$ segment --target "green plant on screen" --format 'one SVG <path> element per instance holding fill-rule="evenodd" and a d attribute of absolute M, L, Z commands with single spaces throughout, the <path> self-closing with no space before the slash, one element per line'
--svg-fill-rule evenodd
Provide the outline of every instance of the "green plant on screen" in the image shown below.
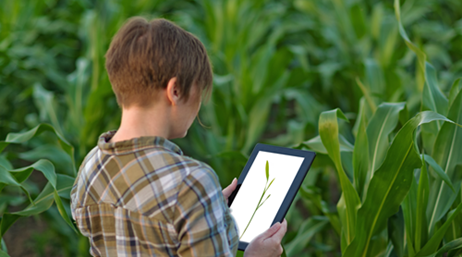
<path fill-rule="evenodd" d="M 252 216 L 243 232 L 240 237 L 240 239 L 241 239 L 249 226 L 255 214 L 258 210 L 266 201 L 271 195 L 271 194 L 268 195 L 264 201 L 263 198 L 264 198 L 266 193 L 274 181 L 275 179 L 274 177 L 268 185 L 269 177 L 269 163 L 270 162 L 266 161 L 265 174 L 266 172 L 266 182 L 264 190 L 262 195 Z M 263 199 L 263 203 L 262 201 Z"/>

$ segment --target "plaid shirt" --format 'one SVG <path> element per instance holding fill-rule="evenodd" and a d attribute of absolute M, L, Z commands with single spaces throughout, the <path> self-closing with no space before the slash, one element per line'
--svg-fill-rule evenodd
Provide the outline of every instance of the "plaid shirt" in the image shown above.
<path fill-rule="evenodd" d="M 144 137 L 116 143 L 107 143 L 115 132 L 107 132 L 100 137 L 98 144 L 87 156 L 81 166 L 71 193 L 71 203 L 72 215 L 83 235 L 89 237 L 91 245 L 90 252 L 93 256 L 174 256 L 235 256 L 238 244 L 237 228 L 224 199 L 216 174 L 210 167 L 203 163 L 183 155 L 179 147 L 164 138 L 156 137 Z"/>

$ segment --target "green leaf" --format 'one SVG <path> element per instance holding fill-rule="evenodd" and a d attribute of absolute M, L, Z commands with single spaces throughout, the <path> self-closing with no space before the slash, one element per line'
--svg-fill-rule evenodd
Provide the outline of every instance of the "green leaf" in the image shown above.
<path fill-rule="evenodd" d="M 1 220 L 0 231 L 0 238 L 4 238 L 3 237 L 6 232 L 20 217 L 19 215 L 14 215 L 6 213 L 4 213 Z"/>
<path fill-rule="evenodd" d="M 388 218 L 396 212 L 407 193 L 411 185 L 413 176 L 413 170 L 421 166 L 421 161 L 414 145 L 414 132 L 417 127 L 422 124 L 438 120 L 450 121 L 445 117 L 436 113 L 427 111 L 419 113 L 405 124 L 402 129 L 398 132 L 389 149 L 382 165 L 376 172 L 371 180 L 369 189 L 365 200 L 358 212 L 358 220 L 356 230 L 363 233 L 357 233 L 355 238 L 345 251 L 345 256 L 367 256 L 371 238 L 385 227 Z"/>
<path fill-rule="evenodd" d="M 15 212 L 11 213 L 17 215 L 22 216 L 29 216 L 38 214 L 47 210 L 51 207 L 54 201 L 53 197 L 54 189 L 52 185 L 48 182 L 42 191 L 33 202 L 33 204 L 31 204 L 24 209 L 20 211 Z"/>
<path fill-rule="evenodd" d="M 287 256 L 297 256 L 305 249 L 307 245 L 315 235 L 319 233 L 329 222 L 327 218 L 323 216 L 312 216 L 307 220 L 300 225 L 300 230 L 299 228 L 294 240 L 286 244 Z"/>
<path fill-rule="evenodd" d="M 356 214 L 357 210 L 361 203 L 358 195 L 350 181 L 346 175 L 341 162 L 339 137 L 337 117 L 347 120 L 345 116 L 340 109 L 335 109 L 330 111 L 326 111 L 321 114 L 319 122 L 319 131 L 321 139 L 327 151 L 329 156 L 335 164 L 343 195 L 345 202 L 345 215 L 346 221 L 342 225 L 342 229 L 345 230 L 346 241 L 348 245 L 353 239 L 355 235 Z"/>
<path fill-rule="evenodd" d="M 34 199 L 33 204 L 31 204 L 24 209 L 23 210 L 11 213 L 5 213 L 4 216 L 8 214 L 9 219 L 2 219 L 1 228 L 3 235 L 9 227 L 21 216 L 29 216 L 39 214 L 49 209 L 52 205 L 54 201 L 57 193 L 61 197 L 69 197 L 69 193 L 72 187 L 74 182 L 74 178 L 65 175 L 57 174 L 57 189 L 55 190 L 49 181 L 44 188 L 38 196 Z M 58 202 L 58 208 L 63 208 L 62 202 L 60 207 Z M 66 219 L 63 215 L 63 217 L 68 225 L 70 221 L 66 221 Z M 73 226 L 71 227 L 75 230 Z"/>
<path fill-rule="evenodd" d="M 389 218 L 388 223 L 388 233 L 392 243 L 394 247 L 395 252 L 399 257 L 404 256 L 405 242 L 405 233 L 404 226 L 405 228 L 403 213 L 404 212 L 400 211 L 399 212 Z"/>
<path fill-rule="evenodd" d="M 369 106 L 372 113 L 376 113 L 375 112 L 377 108 L 377 107 L 373 99 L 369 89 L 365 86 L 363 84 L 359 79 L 360 78 L 356 78 L 356 81 L 358 85 L 363 93 L 365 99 Z"/>
<path fill-rule="evenodd" d="M 408 192 L 401 205 L 405 224 L 406 238 L 407 247 L 409 256 L 415 256 L 415 250 L 413 244 L 415 238 L 416 220 L 415 218 L 417 214 L 417 202 L 418 186 L 416 180 L 414 176 L 412 176 L 412 180 L 411 185 Z"/>
<path fill-rule="evenodd" d="M 2 166 L 8 170 L 14 169 L 13 168 L 13 166 L 12 165 L 4 155 L 0 155 L 0 166 Z"/>
<path fill-rule="evenodd" d="M 40 116 L 45 119 L 48 118 L 55 129 L 56 128 L 62 135 L 62 131 L 56 110 L 57 110 L 53 92 L 49 91 L 42 87 L 41 83 L 35 83 L 33 87 L 33 95 L 35 103 L 40 112 Z"/>
<path fill-rule="evenodd" d="M 248 120 L 249 122 L 246 142 L 243 148 L 244 153 L 245 152 L 253 147 L 255 143 L 261 135 L 265 128 L 267 123 L 267 119 L 270 111 L 270 107 L 272 100 L 271 96 L 265 95 L 259 100 L 254 104 L 249 113 Z"/>
<path fill-rule="evenodd" d="M 21 186 L 16 180 L 10 173 L 7 169 L 2 166 L 0 166 L 0 183 L 4 183 L 8 185 L 11 185 L 19 187 Z"/>
<path fill-rule="evenodd" d="M 31 203 L 32 201 L 30 194 L 27 189 L 22 186 L 16 179 L 7 169 L 2 166 L 0 166 L 0 193 L 3 188 L 2 184 L 19 187 L 27 196 L 29 199 Z"/>
<path fill-rule="evenodd" d="M 447 243 L 437 251 L 437 252 L 427 256 L 426 257 L 444 256 L 441 254 L 445 253 L 449 252 L 449 251 L 462 248 L 462 238 L 457 238 Z M 451 256 L 450 254 L 449 256 Z"/>
<path fill-rule="evenodd" d="M 268 186 L 267 189 L 269 189 L 273 182 L 274 182 L 275 178 L 274 177 Z"/>
<path fill-rule="evenodd" d="M 40 171 L 51 184 L 56 189 L 57 177 L 54 166 L 50 161 L 43 159 L 41 159 L 31 165 L 10 171 L 13 172 L 18 173 L 29 172 L 34 169 Z"/>
<path fill-rule="evenodd" d="M 73 229 L 75 233 L 79 234 L 68 215 L 66 211 L 59 195 L 57 191 L 55 189 L 54 194 L 54 199 L 56 204 L 58 208 L 58 210 L 61 216 L 68 225 Z"/>
<path fill-rule="evenodd" d="M 377 110 L 370 120 L 366 130 L 369 144 L 369 157 L 371 158 L 370 163 L 371 167 L 368 171 L 365 182 L 364 195 L 367 195 L 368 186 L 375 172 L 382 163 L 389 146 L 389 134 L 393 131 L 397 124 L 399 119 L 399 114 L 405 106 L 405 103 L 382 103 L 377 109 Z"/>
<path fill-rule="evenodd" d="M 39 135 L 44 132 L 47 131 L 54 133 L 57 137 L 61 147 L 71 158 L 74 171 L 74 174 L 76 174 L 75 166 L 74 153 L 74 149 L 71 144 L 67 142 L 68 141 L 49 124 L 41 124 L 28 131 L 20 133 L 9 133 L 6 138 L 5 142 L 0 142 L 0 153 L 7 145 L 11 143 L 23 143 L 29 140 L 34 137 Z"/>
<path fill-rule="evenodd" d="M 422 245 L 424 245 L 427 241 L 428 233 L 427 226 L 426 211 L 428 203 L 429 191 L 429 187 L 427 167 L 425 161 L 426 161 L 425 156 L 427 155 L 422 155 L 422 166 L 420 174 L 418 189 L 417 198 L 417 207 L 415 221 L 416 226 L 415 233 L 415 244 L 414 244 L 416 252 L 420 251 Z"/>
<path fill-rule="evenodd" d="M 452 106 L 453 103 L 456 98 L 456 97 L 461 89 L 462 89 L 462 82 L 461 78 L 459 78 L 455 80 L 450 90 L 449 97 L 449 106 Z"/>
<path fill-rule="evenodd" d="M 444 171 L 436 162 L 431 156 L 427 155 L 425 155 L 425 159 L 427 163 L 431 166 L 438 176 L 441 179 L 449 186 L 454 193 L 456 193 L 452 183 L 450 179 L 446 173 Z"/>
<path fill-rule="evenodd" d="M 395 15 L 398 21 L 398 24 L 399 32 L 401 36 L 404 40 L 407 46 L 416 54 L 418 61 L 418 70 L 419 72 L 417 76 L 418 86 L 419 91 L 423 91 L 423 89 L 425 81 L 425 67 L 426 57 L 425 53 L 412 43 L 407 35 L 406 31 L 405 31 L 401 21 L 400 6 L 400 1 L 398 0 L 394 0 L 394 3 Z"/>
<path fill-rule="evenodd" d="M 454 218 L 462 211 L 462 203 L 460 203 L 456 209 L 448 218 L 444 223 L 436 232 L 434 235 L 427 243 L 422 249 L 421 251 L 417 253 L 416 257 L 421 257 L 429 255 L 435 252 L 438 248 L 446 232 Z"/>
<path fill-rule="evenodd" d="M 7 253 L 8 251 L 6 244 L 3 238 L 1 238 L 1 242 L 0 243 L 1 245 L 0 250 L 2 250 Z M 1 218 L 0 220 L 1 222 Z"/>
<path fill-rule="evenodd" d="M 425 83 L 422 98 L 422 104 L 432 111 L 437 112 L 443 115 L 447 115 L 448 104 L 448 100 L 441 91 L 437 83 L 436 72 L 433 66 L 427 62 L 425 62 Z"/>
<path fill-rule="evenodd" d="M 268 161 L 266 161 L 266 165 L 265 169 L 266 173 L 266 179 L 268 182 L 269 178 L 269 165 Z"/>
<path fill-rule="evenodd" d="M 318 209 L 320 209 L 324 216 L 328 217 L 328 218 L 332 226 L 339 236 L 341 233 L 341 228 L 338 215 L 330 211 L 329 207 L 327 203 L 328 202 L 323 201 L 321 195 L 313 190 L 312 190 L 303 186 L 301 187 L 300 187 L 299 191 L 302 197 L 313 202 Z"/>
<path fill-rule="evenodd" d="M 430 189 L 429 202 L 427 210 L 427 218 L 429 222 L 429 235 L 432 235 L 436 224 L 447 212 L 453 203 L 460 189 L 462 177 L 460 173 L 455 172 L 456 166 L 461 163 L 460 155 L 462 157 L 462 128 L 461 128 L 447 122 L 442 125 L 435 142 L 432 156 L 436 163 L 442 168 L 449 178 L 452 183 L 456 193 L 455 195 L 453 191 L 443 180 L 437 179 L 431 183 Z M 448 118 L 454 121 L 458 124 L 462 124 L 462 91 L 460 91 L 456 97 L 448 112 Z"/>
<path fill-rule="evenodd" d="M 7 253 L 0 249 L 0 257 L 10 257 Z"/>
<path fill-rule="evenodd" d="M 369 150 L 368 152 L 369 147 L 368 138 L 366 131 L 366 119 L 363 117 L 361 117 L 360 125 L 359 126 L 353 153 L 353 160 L 354 184 L 360 198 L 364 197 L 363 196 L 363 192 L 367 177 L 368 170 L 370 169 Z"/>
<path fill-rule="evenodd" d="M 319 135 L 309 140 L 302 143 L 302 145 L 308 148 L 309 149 L 322 154 L 328 154 L 328 153 L 322 142 L 321 138 Z M 339 134 L 340 150 L 342 152 L 353 152 L 354 147 L 351 143 L 346 140 L 344 136 L 340 135 Z"/>

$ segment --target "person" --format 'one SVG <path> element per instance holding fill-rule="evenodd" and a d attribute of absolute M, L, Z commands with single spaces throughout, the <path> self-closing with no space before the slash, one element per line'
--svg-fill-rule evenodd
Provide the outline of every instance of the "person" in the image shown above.
<path fill-rule="evenodd" d="M 227 199 L 237 186 L 236 179 L 222 191 L 216 173 L 206 164 L 184 155 L 179 147 L 169 140 L 184 137 L 197 115 L 203 98 L 208 98 L 212 89 L 212 70 L 204 45 L 193 35 L 171 22 L 164 19 L 146 20 L 136 16 L 128 20 L 115 35 L 106 54 L 106 69 L 118 103 L 122 110 L 121 124 L 118 130 L 104 133 L 100 136 L 97 146 L 88 153 L 81 166 L 71 193 L 71 205 L 72 215 L 80 232 L 89 239 L 91 256 L 236 256 L 239 238 L 236 225 L 227 205 Z M 244 256 L 279 256 L 282 252 L 281 241 L 288 227 L 285 220 L 281 223 L 277 223 L 253 240 L 244 252 Z"/>

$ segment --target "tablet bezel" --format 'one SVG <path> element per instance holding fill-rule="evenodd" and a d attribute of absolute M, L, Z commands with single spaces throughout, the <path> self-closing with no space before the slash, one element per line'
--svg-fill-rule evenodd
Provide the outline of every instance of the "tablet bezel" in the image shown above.
<path fill-rule="evenodd" d="M 236 196 L 256 157 L 260 151 L 295 156 L 299 157 L 303 157 L 304 159 L 290 187 L 288 192 L 275 217 L 270 226 L 278 222 L 282 222 L 298 191 L 308 171 L 309 170 L 316 155 L 315 152 L 288 148 L 258 143 L 253 150 L 245 166 L 238 179 L 238 184 L 235 191 L 231 194 L 228 200 L 228 207 L 230 207 Z M 244 251 L 249 244 L 246 242 L 239 241 L 238 250 Z"/>

